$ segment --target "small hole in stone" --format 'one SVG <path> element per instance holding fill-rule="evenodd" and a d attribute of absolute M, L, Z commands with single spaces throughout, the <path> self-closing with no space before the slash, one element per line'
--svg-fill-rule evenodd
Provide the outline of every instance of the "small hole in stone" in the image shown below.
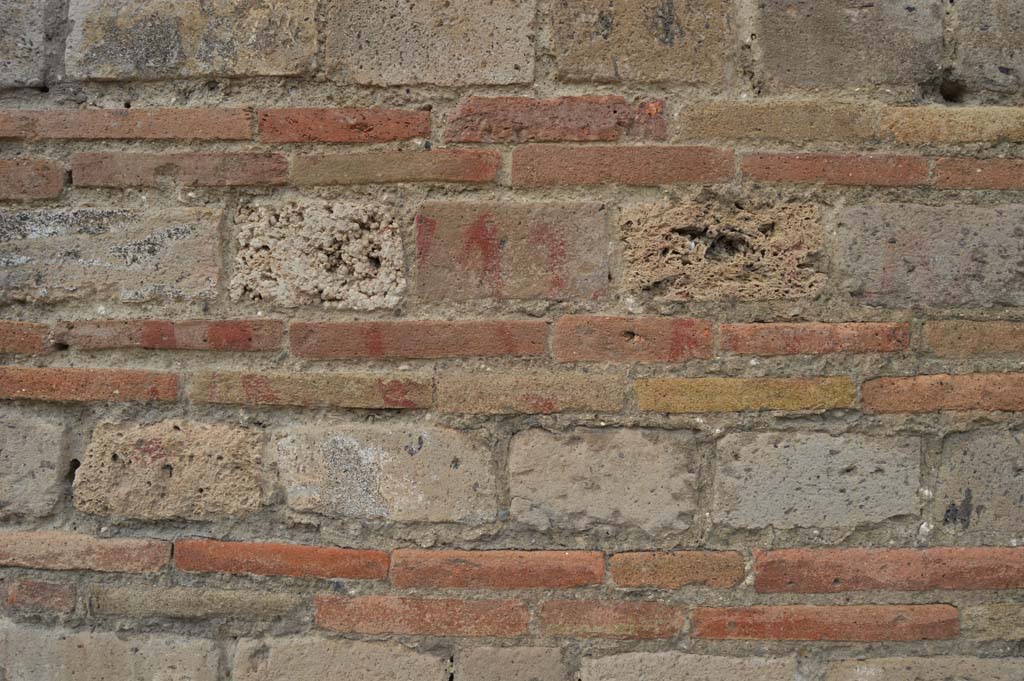
<path fill-rule="evenodd" d="M 118 454 L 114 453 L 113 455 L 112 453 L 111 460 L 113 462 L 117 462 L 120 460 Z"/>
<path fill-rule="evenodd" d="M 124 108 L 127 109 L 131 109 L 132 107 L 132 103 L 129 101 L 125 102 L 124 103 Z"/>
<path fill-rule="evenodd" d="M 945 102 L 952 103 L 961 103 L 967 91 L 966 85 L 958 81 L 949 79 L 942 82 L 939 89 L 941 97 Z"/>
<path fill-rule="evenodd" d="M 53 349 L 58 352 L 63 351 L 67 351 L 69 348 L 69 344 L 61 342 L 56 342 L 52 344 Z"/>
<path fill-rule="evenodd" d="M 69 465 L 69 469 L 66 478 L 68 481 L 73 483 L 76 475 L 77 471 L 81 465 L 80 461 L 77 459 L 72 459 Z"/>
<path fill-rule="evenodd" d="M 173 466 L 169 464 L 162 465 L 162 471 L 166 474 L 168 478 L 172 477 L 173 473 Z"/>

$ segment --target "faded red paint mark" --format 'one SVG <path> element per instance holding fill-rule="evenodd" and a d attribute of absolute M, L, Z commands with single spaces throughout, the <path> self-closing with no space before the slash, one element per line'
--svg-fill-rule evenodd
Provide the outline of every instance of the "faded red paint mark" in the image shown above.
<path fill-rule="evenodd" d="M 386 381 L 383 379 L 378 379 L 378 388 L 380 392 L 385 406 L 392 407 L 413 408 L 417 406 L 415 402 L 408 397 L 408 390 L 409 386 L 405 381 L 399 380 Z"/>
<path fill-rule="evenodd" d="M 436 220 L 420 214 L 416 216 L 415 222 L 417 232 L 416 236 L 417 254 L 418 259 L 422 260 L 427 258 L 433 246 L 438 224 Z"/>
<path fill-rule="evenodd" d="M 210 324 L 207 330 L 206 341 L 209 347 L 216 350 L 228 350 L 243 351 L 252 348 L 252 325 L 248 322 L 221 322 Z"/>
<path fill-rule="evenodd" d="M 270 381 L 266 377 L 255 375 L 247 375 L 242 377 L 241 382 L 244 395 L 247 402 L 263 404 L 275 403 L 280 399 L 273 389 Z"/>
<path fill-rule="evenodd" d="M 134 448 L 136 452 L 143 455 L 150 461 L 154 461 L 167 458 L 169 453 L 163 441 L 158 439 L 139 439 L 134 444 Z"/>
<path fill-rule="evenodd" d="M 555 399 L 547 396 L 529 393 L 522 396 L 522 400 L 530 412 L 547 414 L 552 413 L 558 410 L 558 405 Z"/>
<path fill-rule="evenodd" d="M 502 297 L 503 284 L 501 268 L 501 242 L 498 232 L 498 227 L 493 223 L 492 218 L 489 214 L 483 214 L 467 228 L 463 241 L 463 251 L 458 262 L 465 267 L 479 270 L 481 278 L 489 288 L 493 297 Z"/>
<path fill-rule="evenodd" d="M 550 274 L 547 294 L 552 295 L 557 295 L 565 289 L 566 283 L 564 275 L 567 257 L 567 247 L 565 239 L 557 235 L 550 225 L 541 222 L 532 232 L 530 238 L 530 242 L 547 250 L 547 262 Z"/>
<path fill-rule="evenodd" d="M 363 338 L 365 353 L 374 358 L 381 358 L 385 356 L 385 336 L 384 331 L 378 324 L 372 324 L 367 326 Z"/>
<path fill-rule="evenodd" d="M 710 332 L 701 328 L 701 324 L 693 320 L 674 320 L 672 325 L 669 352 L 669 360 L 674 361 L 695 356 L 706 354 L 704 350 L 705 346 L 701 341 L 704 334 Z"/>
<path fill-rule="evenodd" d="M 139 340 L 141 347 L 152 349 L 177 349 L 177 344 L 176 333 L 174 324 L 169 321 L 151 320 L 143 322 L 141 330 L 141 336 Z"/>

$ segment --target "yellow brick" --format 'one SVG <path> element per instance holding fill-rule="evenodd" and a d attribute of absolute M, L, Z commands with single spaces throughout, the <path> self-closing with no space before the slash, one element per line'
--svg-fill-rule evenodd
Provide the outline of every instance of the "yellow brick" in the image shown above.
<path fill-rule="evenodd" d="M 853 407 L 856 400 L 856 389 L 850 379 L 845 377 L 822 377 L 818 378 L 661 378 L 641 379 L 635 383 L 640 410 L 673 413 L 721 412 L 759 410 L 820 410 Z"/>

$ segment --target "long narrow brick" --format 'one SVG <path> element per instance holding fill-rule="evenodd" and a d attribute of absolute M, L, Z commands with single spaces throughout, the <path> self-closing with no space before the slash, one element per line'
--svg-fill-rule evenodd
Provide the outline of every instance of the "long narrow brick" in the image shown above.
<path fill-rule="evenodd" d="M 609 565 L 612 579 L 616 585 L 623 587 L 648 587 L 662 589 L 676 589 L 684 586 L 699 585 L 716 588 L 731 588 L 743 581 L 745 574 L 743 555 L 734 551 L 676 551 L 672 552 L 632 552 L 615 554 L 610 560 Z"/>
<path fill-rule="evenodd" d="M 265 143 L 293 143 L 316 142 L 339 143 L 369 143 L 395 141 L 430 136 L 430 111 L 420 111 L 372 108 L 289 108 L 260 110 L 258 118 L 260 140 Z"/>
<path fill-rule="evenodd" d="M 851 380 L 845 376 L 805 378 L 657 378 L 637 379 L 635 388 L 640 410 L 669 413 L 691 413 L 770 410 L 820 410 L 852 408 L 856 400 L 856 389 Z"/>
<path fill-rule="evenodd" d="M 340 373 L 254 373 L 223 371 L 201 371 L 194 379 L 189 390 L 191 398 L 200 402 L 225 404 L 276 405 L 371 409 L 405 409 L 426 408 L 432 405 L 432 381 L 427 377 L 396 374 Z"/>
<path fill-rule="evenodd" d="M 723 351 L 739 354 L 768 356 L 778 355 L 848 353 L 885 353 L 902 351 L 909 347 L 910 337 L 909 323 L 753 323 L 749 324 L 721 324 L 720 329 L 720 346 Z"/>
<path fill-rule="evenodd" d="M 36 532 L 0 532 L 0 566 L 31 568 L 50 570 L 86 570 L 103 572 L 148 573 L 161 571 L 170 561 L 172 544 L 164 541 L 145 539 L 98 538 L 78 533 L 59 531 L 40 531 Z"/>
<path fill-rule="evenodd" d="M 232 542 L 198 539 L 177 540 L 174 545 L 174 567 L 187 572 L 211 572 L 333 579 L 387 579 L 389 559 L 387 552 L 376 550 L 348 549 L 277 543 Z"/>
<path fill-rule="evenodd" d="M 861 390 L 862 402 L 865 410 L 881 413 L 984 410 L 989 411 L 1024 411 L 1024 373 L 977 373 L 953 375 L 943 374 L 873 379 L 864 383 Z"/>
<path fill-rule="evenodd" d="M 814 153 L 752 153 L 744 156 L 741 163 L 742 173 L 746 179 L 770 182 L 824 184 L 855 186 L 915 186 L 928 184 L 929 166 L 927 159 L 919 156 L 878 154 L 864 155 Z"/>
<path fill-rule="evenodd" d="M 828 641 L 906 641 L 951 639 L 959 635 L 958 609 L 949 605 L 930 605 L 776 606 L 725 608 L 697 608 L 692 615 L 691 637 L 699 639 Z"/>
<path fill-rule="evenodd" d="M 209 620 L 219 618 L 242 620 L 270 620 L 284 617 L 300 609 L 308 603 L 302 596 L 293 593 L 264 591 L 248 588 L 226 590 L 197 587 L 169 587 L 165 585 L 133 585 L 124 586 L 94 585 L 89 590 L 88 598 L 90 612 L 95 614 L 147 618 L 169 618 L 191 620 Z"/>
<path fill-rule="evenodd" d="M 252 114 L 242 109 L 215 109 L 168 108 L 152 109 L 18 110 L 0 110 L 0 138 L 39 140 L 55 139 L 62 140 L 90 139 L 197 140 L 246 140 L 252 138 Z"/>
<path fill-rule="evenodd" d="M 1003 158 L 987 159 L 957 158 L 940 158 L 935 163 L 935 185 L 942 189 L 968 189 L 1017 190 L 1024 189 L 1024 159 L 1007 159 Z"/>
<path fill-rule="evenodd" d="M 185 186 L 207 186 L 214 187 L 280 185 L 287 181 L 289 160 L 283 155 L 271 153 L 220 152 L 160 153 L 84 152 L 73 155 L 71 163 L 74 185 L 84 187 L 104 187 L 159 186 L 162 181 L 175 182 Z"/>
<path fill-rule="evenodd" d="M 989 547 L 925 549 L 795 549 L 754 552 L 755 589 L 763 593 L 830 593 L 877 590 L 920 591 L 943 589 L 969 590 L 1024 589 L 1024 548 Z"/>
<path fill-rule="evenodd" d="M 429 359 L 450 357 L 499 356 L 540 356 L 546 353 L 547 322 L 536 320 L 411 320 L 403 321 L 328 322 L 324 323 L 293 322 L 289 331 L 293 355 L 307 359 Z"/>
<path fill-rule="evenodd" d="M 315 621 L 318 627 L 346 633 L 481 637 L 512 637 L 526 634 L 529 614 L 525 603 L 518 600 L 469 600 L 388 596 L 370 596 L 352 597 L 321 595 L 315 598 Z"/>
<path fill-rule="evenodd" d="M 999 106 L 911 106 L 907 107 L 888 107 L 883 110 L 881 121 L 883 130 L 892 135 L 897 142 L 905 144 L 957 144 L 987 142 L 1007 142 L 1016 143 L 1024 141 L 1024 111 L 1021 107 Z"/>
<path fill-rule="evenodd" d="M 449 120 L 445 135 L 446 141 L 469 143 L 517 143 L 557 141 L 614 141 L 624 137 L 665 138 L 667 131 L 663 102 L 656 101 L 630 105 L 622 96 L 593 95 L 536 99 L 524 97 L 469 97 L 462 100 Z"/>
<path fill-rule="evenodd" d="M 176 374 L 139 370 L 117 369 L 41 368 L 14 366 L 0 367 L 0 400 L 7 399 L 53 401 L 109 401 L 113 402 L 156 401 L 172 401 L 178 398 L 178 378 Z"/>
<path fill-rule="evenodd" d="M 637 186 L 652 186 L 685 183 L 719 183 L 731 180 L 734 168 L 734 154 L 730 149 L 690 146 L 581 146 L 525 145 L 513 151 L 512 182 L 514 186 L 527 187 L 618 184 Z"/>
<path fill-rule="evenodd" d="M 975 355 L 1024 354 L 1024 323 L 1004 321 L 971 321 L 951 320 L 945 321 L 926 322 L 923 328 L 925 343 L 932 352 L 941 357 L 967 357 Z"/>
<path fill-rule="evenodd" d="M 437 405 L 441 411 L 451 413 L 498 414 L 507 413 L 548 413 L 581 411 L 616 412 L 622 410 L 626 392 L 624 377 L 603 372 L 585 373 L 580 372 L 525 370 L 516 372 L 506 371 L 497 372 L 465 371 L 440 374 L 437 378 Z"/>
<path fill-rule="evenodd" d="M 54 330 L 54 341 L 79 350 L 96 350 L 126 348 L 135 348 L 165 350 L 256 351 L 280 350 L 283 344 L 284 322 L 272 320 L 189 320 L 183 321 L 161 320 L 85 320 L 59 323 Z"/>
<path fill-rule="evenodd" d="M 627 317 L 563 316 L 556 321 L 553 327 L 552 345 L 554 357 L 561 362 L 589 361 L 640 362 L 674 362 L 697 358 L 708 358 L 713 354 L 711 323 L 706 321 L 671 317 Z"/>
<path fill-rule="evenodd" d="M 604 571 L 604 556 L 601 552 L 581 551 L 523 551 L 507 550 L 485 551 L 437 551 L 410 549 L 399 549 L 392 553 L 391 580 L 395 586 L 402 588 L 471 588 L 512 589 L 535 588 L 570 588 L 602 583 Z"/>
<path fill-rule="evenodd" d="M 639 601 L 555 600 L 542 602 L 537 616 L 542 632 L 549 636 L 576 638 L 600 638 L 645 640 L 674 638 L 681 631 L 685 621 L 685 608 L 655 602 Z"/>
<path fill-rule="evenodd" d="M 51 348 L 48 339 L 50 331 L 48 325 L 28 322 L 0 320 L 0 353 L 31 355 L 43 354 Z"/>
<path fill-rule="evenodd" d="M 64 185 L 64 171 L 59 163 L 44 159 L 24 158 L 26 159 L 0 160 L 0 200 L 12 200 L 21 201 L 56 198 L 62 193 Z"/>
<path fill-rule="evenodd" d="M 678 114 L 680 136 L 689 140 L 779 140 L 785 142 L 867 140 L 878 138 L 878 109 L 862 102 L 848 103 L 817 100 L 765 100 L 761 101 L 715 101 L 703 102 L 687 107 Z"/>
<path fill-rule="evenodd" d="M 492 150 L 444 149 L 428 151 L 380 151 L 359 153 L 303 155 L 294 157 L 291 176 L 293 184 L 304 186 L 406 183 L 486 183 L 495 181 L 501 162 L 500 154 Z"/>

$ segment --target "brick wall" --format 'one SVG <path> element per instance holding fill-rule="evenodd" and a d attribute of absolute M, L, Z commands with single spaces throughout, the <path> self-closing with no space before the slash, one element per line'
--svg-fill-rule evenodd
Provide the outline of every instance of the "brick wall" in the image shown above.
<path fill-rule="evenodd" d="M 245 681 L 345 679 L 439 681 L 1021 681 L 1024 667 L 1024 11 L 1016 0 L 457 0 L 5 0 L 0 5 L 0 676 L 5 681 Z"/>

